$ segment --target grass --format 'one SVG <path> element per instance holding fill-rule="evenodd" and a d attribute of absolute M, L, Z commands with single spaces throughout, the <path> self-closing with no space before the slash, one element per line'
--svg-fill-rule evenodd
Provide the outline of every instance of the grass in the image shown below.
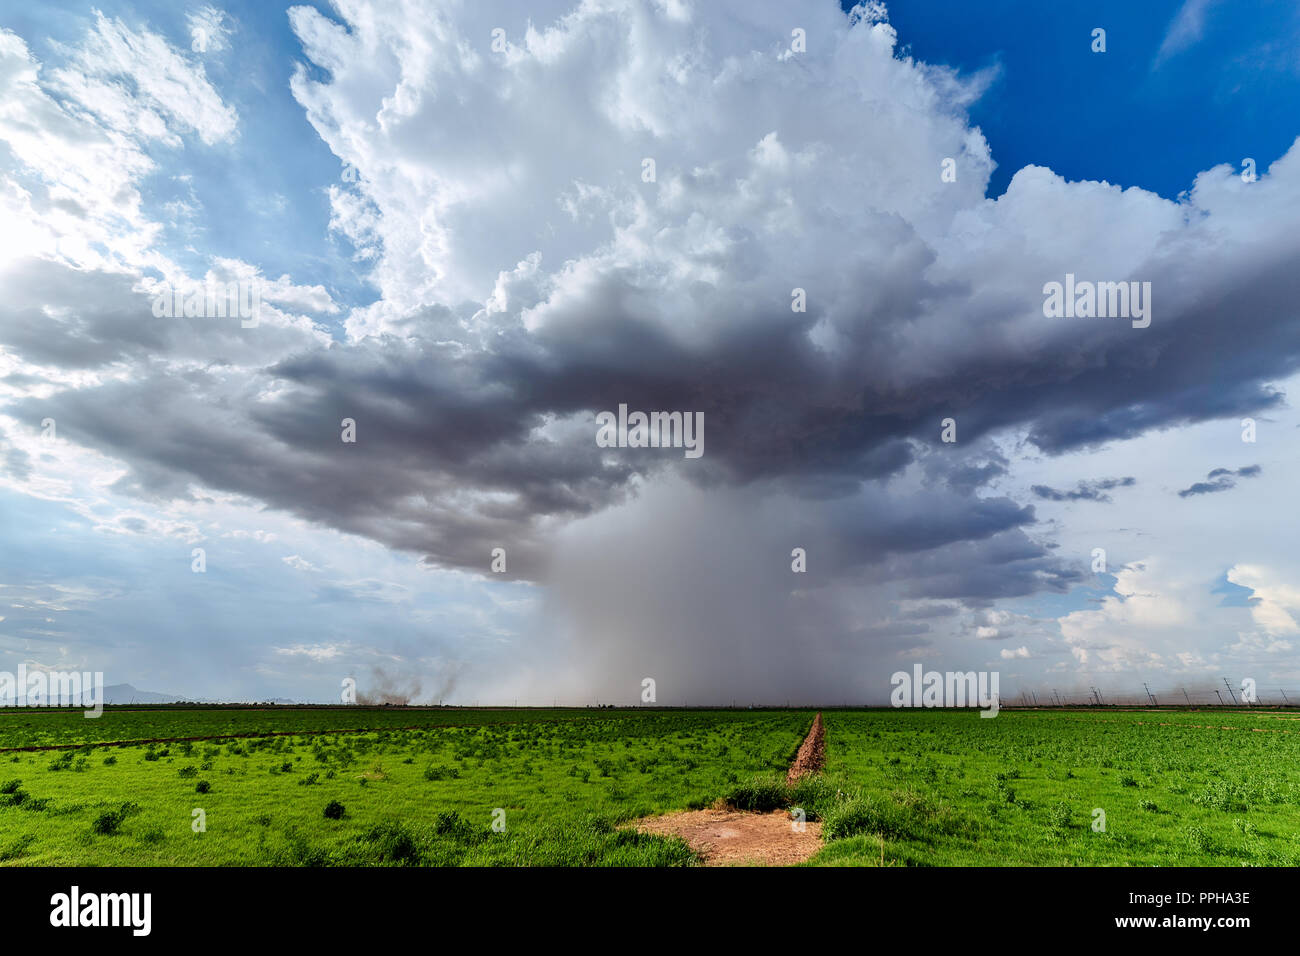
<path fill-rule="evenodd" d="M 284 709 L 273 722 L 265 712 L 250 719 L 280 735 L 203 741 L 168 741 L 99 748 L 87 741 L 186 736 L 228 727 L 231 714 L 199 711 L 107 712 L 95 721 L 77 713 L 0 713 L 0 738 L 29 745 L 14 724 L 37 724 L 44 742 L 83 744 L 71 750 L 1 754 L 0 799 L 0 865 L 678 865 L 695 861 L 683 842 L 621 830 L 617 824 L 650 813 L 707 805 L 742 778 L 787 767 L 811 720 L 812 713 L 660 711 L 476 712 Z M 364 726 L 368 716 L 380 727 L 361 733 L 286 733 L 289 729 Z"/>
<path fill-rule="evenodd" d="M 814 714 L 800 711 L 278 709 L 152 708 L 108 711 L 96 721 L 72 711 L 0 711 L 0 742 L 5 746 L 66 745 L 64 750 L 0 753 L 0 865 L 686 865 L 697 861 L 683 842 L 619 827 L 640 815 L 726 803 L 745 810 L 802 809 L 808 820 L 820 820 L 826 844 L 810 865 L 1300 865 L 1300 718 L 1259 712 L 1004 711 L 990 721 L 971 711 L 902 710 L 828 711 L 826 771 L 787 787 L 784 774 Z M 194 741 L 147 738 L 258 734 Z M 104 741 L 140 741 L 107 748 Z"/>
<path fill-rule="evenodd" d="M 1256 712 L 1004 711 L 991 721 L 971 711 L 841 711 L 828 715 L 827 763 L 821 786 L 837 795 L 817 804 L 829 842 L 813 862 L 821 865 L 885 865 L 1174 866 L 1294 866 L 1300 863 L 1300 717 Z"/>

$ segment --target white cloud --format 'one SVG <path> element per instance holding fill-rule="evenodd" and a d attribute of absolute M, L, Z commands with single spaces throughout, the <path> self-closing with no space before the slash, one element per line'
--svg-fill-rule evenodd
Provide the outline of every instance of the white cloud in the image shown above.
<path fill-rule="evenodd" d="M 311 645 L 298 643 L 287 647 L 273 647 L 271 651 L 277 655 L 291 657 L 305 657 L 317 662 L 333 660 L 343 656 L 348 647 L 335 644 L 321 644 Z"/>
<path fill-rule="evenodd" d="M 535 322 L 561 321 L 560 288 L 580 294 L 585 283 L 613 270 L 630 270 L 672 309 L 692 282 L 717 282 L 725 258 L 749 258 L 752 271 L 773 246 L 829 293 L 816 233 L 853 229 L 847 210 L 900 216 L 929 232 L 941 230 L 959 206 L 978 200 L 992 165 L 986 144 L 958 113 L 972 92 L 949 73 L 894 57 L 895 33 L 886 23 L 866 21 L 849 31 L 837 4 L 826 0 L 799 11 L 811 42 L 807 58 L 785 63 L 778 56 L 791 31 L 786 13 L 742 3 L 683 4 L 670 9 L 633 4 L 561 5 L 530 11 L 534 28 L 488 4 L 457 4 L 420 14 L 385 5 L 350 8 L 348 31 L 310 7 L 294 7 L 289 19 L 309 58 L 331 72 L 327 83 L 297 72 L 291 89 L 326 142 L 360 177 L 354 188 L 331 189 L 335 227 L 356 239 L 368 256 L 382 249 L 374 276 L 393 315 L 424 304 L 487 299 L 501 272 L 536 254 L 557 292 Z M 958 183 L 941 183 L 938 160 L 948 155 L 961 163 Z M 507 55 L 490 51 L 491 30 L 503 23 L 511 42 Z M 657 183 L 642 183 L 642 159 L 656 160 Z M 752 223 L 752 239 L 728 226 L 741 219 Z M 480 130 L 489 116 L 491 135 L 453 132 Z M 511 311 L 534 305 L 524 297 Z M 860 231 L 880 224 L 869 216 Z"/>
<path fill-rule="evenodd" d="M 1286 580 L 1272 569 L 1256 565 L 1238 564 L 1228 571 L 1227 578 L 1230 582 L 1253 590 L 1251 613 L 1257 625 L 1267 634 L 1273 637 L 1300 634 L 1300 588 Z"/>
<path fill-rule="evenodd" d="M 97 12 L 95 23 L 78 46 L 54 45 L 66 64 L 44 71 L 17 34 L 0 28 L 0 137 L 13 156 L 12 168 L 0 171 L 0 207 L 12 225 L 0 241 L 0 267 L 23 255 L 40 255 L 84 269 L 137 270 L 151 266 L 168 271 L 168 264 L 153 248 L 163 228 L 145 216 L 139 183 L 157 167 L 147 152 L 152 144 L 182 147 L 181 133 L 192 132 L 206 145 L 230 140 L 236 133 L 237 116 L 206 78 L 201 64 L 189 61 L 158 34 L 130 28 Z"/>
<path fill-rule="evenodd" d="M 1170 57 L 1192 46 L 1200 40 L 1204 33 L 1207 12 L 1220 0 L 1185 0 L 1171 22 L 1157 54 L 1155 62 L 1156 68 Z"/>
<path fill-rule="evenodd" d="M 1059 619 L 1060 631 L 1079 664 L 1100 670 L 1127 670 L 1168 666 L 1156 648 L 1171 643 L 1177 646 L 1193 619 L 1187 607 L 1194 599 L 1191 595 L 1205 591 L 1199 583 L 1175 578 L 1155 558 L 1147 558 L 1116 571 L 1115 595 L 1105 596 L 1096 610 L 1074 611 Z"/>
<path fill-rule="evenodd" d="M 186 14 L 186 21 L 191 40 L 191 50 L 200 53 L 213 53 L 225 50 L 229 47 L 229 39 L 233 31 L 233 23 L 225 12 L 210 5 L 206 5 Z"/>
<path fill-rule="evenodd" d="M 160 139 L 172 146 L 181 144 L 173 129 L 196 132 L 205 143 L 212 144 L 234 136 L 237 126 L 237 112 L 226 104 L 208 80 L 201 62 L 182 54 L 161 35 L 146 30 L 134 31 L 120 21 L 96 12 L 96 23 L 81 45 L 69 50 L 70 66 L 53 71 L 55 86 L 75 98 L 81 108 L 96 114 L 107 126 L 127 135 L 138 129 L 147 137 Z"/>

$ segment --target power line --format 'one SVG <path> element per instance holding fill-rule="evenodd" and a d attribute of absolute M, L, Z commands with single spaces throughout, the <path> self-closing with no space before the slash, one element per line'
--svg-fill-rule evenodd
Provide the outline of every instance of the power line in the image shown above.
<path fill-rule="evenodd" d="M 1230 693 L 1230 697 L 1232 698 L 1234 706 L 1238 705 L 1231 685 L 1226 677 L 1224 677 L 1223 680 Z"/>

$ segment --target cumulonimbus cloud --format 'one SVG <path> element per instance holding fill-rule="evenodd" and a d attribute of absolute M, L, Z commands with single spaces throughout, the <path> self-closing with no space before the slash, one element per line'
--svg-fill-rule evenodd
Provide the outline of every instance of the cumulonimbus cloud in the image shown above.
<path fill-rule="evenodd" d="M 1061 454 L 1175 425 L 1268 410 L 1283 400 L 1272 384 L 1298 368 L 1300 149 L 1294 147 L 1249 185 L 1226 165 L 1203 172 L 1179 201 L 1099 182 L 1068 182 L 1042 166 L 1019 170 L 1002 197 L 985 198 L 994 156 L 965 111 L 983 83 L 906 57 L 878 4 L 845 15 L 832 0 L 800 6 L 632 1 L 539 7 L 525 23 L 505 5 L 451 2 L 426 11 L 357 2 L 330 16 L 305 6 L 288 14 L 304 53 L 291 90 L 324 142 L 354 174 L 330 188 L 333 229 L 362 251 L 379 299 L 352 311 L 338 336 L 286 311 L 258 328 L 151 318 L 141 274 L 75 269 L 60 259 L 13 260 L 17 291 L 0 308 L 4 350 L 62 376 L 59 388 L 19 391 L 4 410 L 17 423 L 57 416 L 71 436 L 125 463 L 121 487 L 148 498 L 214 487 L 415 553 L 440 566 L 485 572 L 492 547 L 507 547 L 509 576 L 578 581 L 570 539 L 594 534 L 590 520 L 634 501 L 650 486 L 678 489 L 677 508 L 740 534 L 731 507 L 783 501 L 793 517 L 756 537 L 783 555 L 806 535 L 840 584 L 869 576 L 902 600 L 988 600 L 1069 586 L 1077 577 L 1034 536 L 1034 508 L 979 492 L 1007 469 L 984 439 L 1018 429 L 1043 453 Z M 701 459 L 595 445 L 595 414 L 620 406 L 704 413 L 708 451 Z M 1068 274 L 1095 281 L 1150 281 L 1152 322 L 1043 317 L 1042 286 Z M 1100 498 L 1110 486 L 1082 485 L 1077 492 L 1036 491 L 1039 498 Z M 341 420 L 356 421 L 357 443 L 339 442 Z M 940 442 L 940 422 L 955 421 L 958 443 Z M 896 482 L 917 464 L 933 481 Z M 216 130 L 216 106 L 193 120 Z M 717 494 L 715 516 L 692 495 Z"/>

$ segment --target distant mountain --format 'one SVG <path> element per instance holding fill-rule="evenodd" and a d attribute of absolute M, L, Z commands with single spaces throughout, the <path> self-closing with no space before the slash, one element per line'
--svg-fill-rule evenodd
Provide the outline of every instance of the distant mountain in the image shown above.
<path fill-rule="evenodd" d="M 190 703 L 236 703 L 236 701 L 226 701 L 208 698 L 186 696 L 141 690 L 128 683 L 105 685 L 103 689 L 102 702 L 109 705 L 138 704 L 165 704 L 185 702 Z M 262 701 L 249 701 L 249 703 L 271 703 L 279 705 L 291 705 L 298 702 L 285 698 L 272 698 Z M 19 698 L 15 706 L 27 706 L 26 698 Z"/>
<path fill-rule="evenodd" d="M 103 688 L 103 703 L 108 704 L 174 703 L 183 701 L 210 702 L 199 698 L 193 698 L 170 694 L 139 690 L 132 685 L 127 683 L 107 685 Z"/>

